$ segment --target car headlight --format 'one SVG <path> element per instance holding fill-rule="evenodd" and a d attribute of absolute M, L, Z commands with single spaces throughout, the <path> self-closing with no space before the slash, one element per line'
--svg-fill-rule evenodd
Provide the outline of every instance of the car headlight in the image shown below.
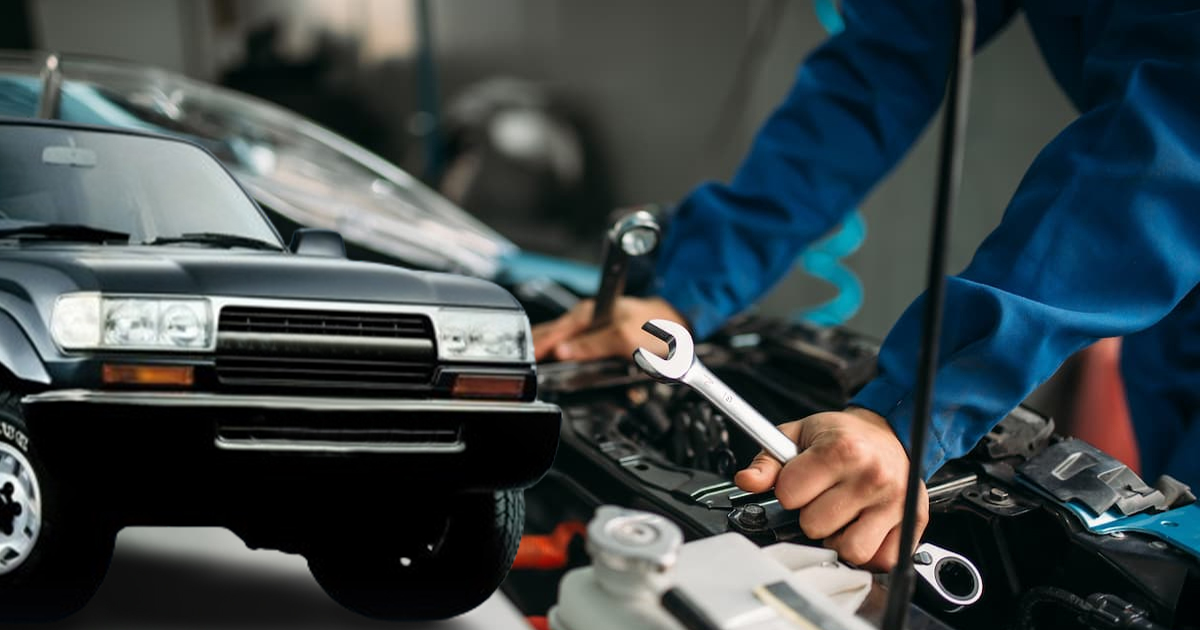
<path fill-rule="evenodd" d="M 437 332 L 439 358 L 446 360 L 468 360 L 490 362 L 530 362 L 533 356 L 532 339 L 528 318 L 522 313 L 482 310 L 456 310 L 446 309 L 435 313 L 435 328 Z"/>
<path fill-rule="evenodd" d="M 51 324 L 52 335 L 59 346 L 66 350 L 119 349 L 174 350 L 191 351 L 212 349 L 213 329 L 210 302 L 205 298 L 108 297 L 97 294 L 74 294 L 61 296 L 54 307 Z"/>

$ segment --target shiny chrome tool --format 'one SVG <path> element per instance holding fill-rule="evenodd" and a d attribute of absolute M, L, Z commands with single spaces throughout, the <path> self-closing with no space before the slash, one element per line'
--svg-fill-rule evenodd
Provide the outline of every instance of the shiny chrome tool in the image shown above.
<path fill-rule="evenodd" d="M 769 454 L 782 463 L 786 463 L 798 454 L 797 445 L 787 436 L 718 378 L 697 359 L 692 336 L 682 324 L 657 318 L 644 323 L 643 329 L 668 344 L 668 354 L 665 359 L 644 348 L 635 350 L 634 360 L 641 369 L 658 381 L 686 384 L 701 394 L 748 434 Z M 981 573 L 970 560 L 961 555 L 928 543 L 923 543 L 917 547 L 913 557 L 917 574 L 933 592 L 952 608 L 971 605 L 980 599 L 983 590 Z"/>
<path fill-rule="evenodd" d="M 616 301 L 624 292 L 629 263 L 632 258 L 650 254 L 657 248 L 661 238 L 661 229 L 654 215 L 645 209 L 638 209 L 620 217 L 606 233 L 601 283 L 595 298 L 595 306 L 589 330 L 599 329 L 611 323 Z"/>
<path fill-rule="evenodd" d="M 643 329 L 667 343 L 669 351 L 666 360 L 641 347 L 634 352 L 634 360 L 641 369 L 658 381 L 683 383 L 695 389 L 745 431 L 771 455 L 784 464 L 798 454 L 796 444 L 761 414 L 719 379 L 696 358 L 692 337 L 683 325 L 668 320 L 656 319 L 644 324 Z"/>

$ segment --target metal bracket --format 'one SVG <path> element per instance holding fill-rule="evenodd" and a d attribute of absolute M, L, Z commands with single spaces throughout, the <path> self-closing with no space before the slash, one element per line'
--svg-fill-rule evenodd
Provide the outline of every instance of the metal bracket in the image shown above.
<path fill-rule="evenodd" d="M 1129 516 L 1151 510 L 1162 511 L 1171 507 L 1162 492 L 1149 486 L 1135 473 L 1121 462 L 1086 443 L 1076 439 L 1067 439 L 1049 447 L 1017 468 L 1018 474 L 1062 503 L 1076 501 L 1089 508 L 1094 515 L 1102 515 L 1115 507 L 1122 515 Z"/>
<path fill-rule="evenodd" d="M 1105 535 L 1130 532 L 1143 534 L 1159 539 L 1192 556 L 1200 562 L 1200 508 L 1193 504 L 1165 512 L 1140 514 L 1132 516 L 1124 516 L 1110 512 L 1099 516 L 1091 515 L 1084 506 L 1071 502 L 1063 505 L 1077 516 L 1088 530 L 1096 534 Z"/>

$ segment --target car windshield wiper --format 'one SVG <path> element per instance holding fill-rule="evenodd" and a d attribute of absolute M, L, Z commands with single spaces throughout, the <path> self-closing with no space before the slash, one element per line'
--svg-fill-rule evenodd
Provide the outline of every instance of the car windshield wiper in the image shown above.
<path fill-rule="evenodd" d="M 175 236 L 159 237 L 141 244 L 146 245 L 165 245 L 179 243 L 195 243 L 226 247 L 240 247 L 264 250 L 282 251 L 283 249 L 280 245 L 257 239 L 233 234 L 203 232 L 201 233 L 186 233 Z"/>
<path fill-rule="evenodd" d="M 34 239 L 91 242 L 123 241 L 128 242 L 131 234 L 76 224 L 44 223 L 32 223 L 10 227 L 0 227 L 0 238 Z"/>

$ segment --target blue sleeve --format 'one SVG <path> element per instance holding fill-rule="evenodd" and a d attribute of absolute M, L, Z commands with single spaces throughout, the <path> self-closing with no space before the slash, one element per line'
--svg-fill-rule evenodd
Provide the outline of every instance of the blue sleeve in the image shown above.
<path fill-rule="evenodd" d="M 1115 2 L 1102 35 L 1085 59 L 1082 85 L 1086 112 L 1054 139 L 1034 161 L 995 231 L 983 242 L 966 271 L 948 280 L 944 330 L 938 364 L 931 441 L 922 467 L 927 477 L 947 459 L 966 453 L 992 426 L 1054 372 L 1067 356 L 1098 338 L 1125 335 L 1148 328 L 1169 314 L 1200 280 L 1200 58 L 1200 9 L 1165 11 L 1161 2 L 1131 0 Z M 860 393 L 854 403 L 885 415 L 906 443 L 910 434 L 923 299 L 918 299 L 903 315 L 886 339 L 880 357 L 881 374 Z"/>
<path fill-rule="evenodd" d="M 943 96 L 952 39 L 952 3 L 941 0 L 846 0 L 842 5 L 846 29 L 823 44 L 802 64 L 791 92 L 758 133 L 749 154 L 729 185 L 708 183 L 695 190 L 678 207 L 659 256 L 655 290 L 686 317 L 698 337 L 705 337 L 760 297 L 788 272 L 799 250 L 828 231 L 895 165 L 935 114 Z M 1003 0 L 980 1 L 979 40 L 984 42 L 1012 18 L 1014 3 Z"/>

